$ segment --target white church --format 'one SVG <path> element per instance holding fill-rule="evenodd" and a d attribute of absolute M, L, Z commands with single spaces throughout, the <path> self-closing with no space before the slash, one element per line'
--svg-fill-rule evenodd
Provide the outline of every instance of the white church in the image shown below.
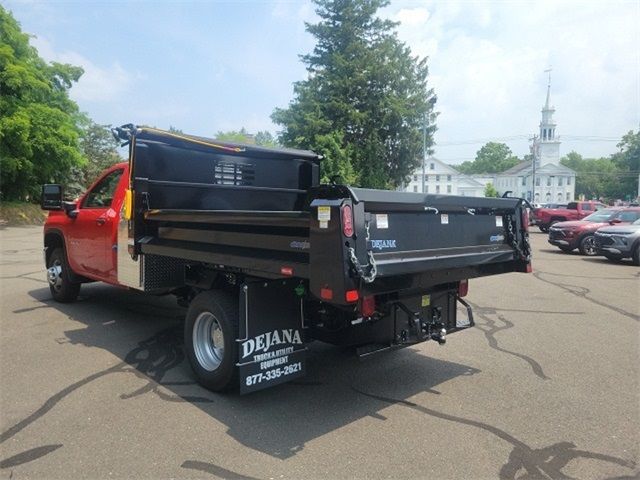
<path fill-rule="evenodd" d="M 423 181 L 422 168 L 415 172 L 410 181 L 402 190 L 411 192 L 434 193 L 468 196 L 484 196 L 485 186 L 491 182 L 500 195 L 511 190 L 510 196 L 522 197 L 537 203 L 566 203 L 574 199 L 575 191 L 575 171 L 560 164 L 560 140 L 556 132 L 557 125 L 552 117 L 556 109 L 550 104 L 550 82 L 549 80 L 545 104 L 542 110 L 542 116 L 539 126 L 539 135 L 535 136 L 530 150 L 535 160 L 535 179 L 533 162 L 523 162 L 501 173 L 477 175 L 465 175 L 434 157 L 426 158 L 424 182 Z"/>

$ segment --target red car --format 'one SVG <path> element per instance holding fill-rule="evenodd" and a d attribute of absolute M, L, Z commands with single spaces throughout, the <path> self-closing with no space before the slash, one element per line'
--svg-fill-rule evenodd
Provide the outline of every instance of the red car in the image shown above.
<path fill-rule="evenodd" d="M 640 218 L 640 207 L 623 208 L 621 207 L 613 207 L 599 210 L 581 220 L 560 222 L 552 225 L 549 230 L 549 243 L 558 247 L 564 252 L 569 252 L 577 248 L 579 249 L 581 254 L 590 256 L 597 255 L 597 251 L 594 241 L 594 234 L 596 230 L 604 226 L 622 224 L 629 224 Z"/>

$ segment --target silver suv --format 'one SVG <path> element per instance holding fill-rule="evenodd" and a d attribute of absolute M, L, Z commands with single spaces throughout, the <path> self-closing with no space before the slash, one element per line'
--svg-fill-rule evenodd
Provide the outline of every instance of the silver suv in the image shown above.
<path fill-rule="evenodd" d="M 599 254 L 604 256 L 610 260 L 619 260 L 625 258 L 631 258 L 634 264 L 640 266 L 640 218 L 630 225 L 620 226 L 611 226 L 598 229 L 595 234 L 595 244 Z"/>

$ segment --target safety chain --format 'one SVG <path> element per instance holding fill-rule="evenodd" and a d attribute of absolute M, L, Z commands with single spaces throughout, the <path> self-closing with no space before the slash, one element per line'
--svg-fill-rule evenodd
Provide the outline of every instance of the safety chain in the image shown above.
<path fill-rule="evenodd" d="M 348 248 L 349 259 L 358 276 L 366 283 L 372 283 L 375 279 L 377 275 L 377 265 L 374 258 L 372 250 L 367 250 L 367 264 L 366 268 L 369 273 L 365 272 L 365 268 L 361 265 L 355 253 L 355 249 L 352 247 Z M 368 243 L 370 238 L 369 227 L 369 222 L 365 221 L 366 235 L 365 243 Z"/>
<path fill-rule="evenodd" d="M 521 259 L 530 262 L 531 256 L 527 239 L 525 237 L 523 242 L 524 246 L 524 249 L 520 247 L 515 234 L 514 229 L 514 223 L 513 218 L 510 214 L 506 216 L 507 224 L 507 231 L 508 241 L 511 246 L 515 249 Z M 526 232 L 522 232 L 526 235 Z"/>

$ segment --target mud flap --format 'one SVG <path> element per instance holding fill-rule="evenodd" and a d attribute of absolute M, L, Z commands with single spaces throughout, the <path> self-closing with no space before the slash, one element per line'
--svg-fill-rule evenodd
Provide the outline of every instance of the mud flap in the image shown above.
<path fill-rule="evenodd" d="M 248 282 L 241 286 L 238 361 L 241 394 L 249 393 L 293 380 L 305 375 L 306 350 L 303 333 L 303 322 L 302 299 L 295 290 L 299 280 L 280 280 Z"/>

